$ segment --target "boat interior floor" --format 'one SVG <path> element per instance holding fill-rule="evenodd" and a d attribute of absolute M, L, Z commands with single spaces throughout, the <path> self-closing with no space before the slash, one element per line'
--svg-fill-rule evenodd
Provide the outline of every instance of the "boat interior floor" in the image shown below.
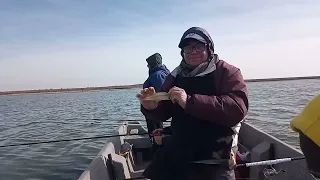
<path fill-rule="evenodd" d="M 131 179 L 139 178 L 140 179 L 148 180 L 148 178 L 140 178 L 138 177 L 143 177 L 143 175 L 142 174 L 149 164 L 151 162 L 144 162 L 139 164 L 138 164 L 134 166 L 133 165 L 133 170 L 134 170 L 131 174 Z"/>

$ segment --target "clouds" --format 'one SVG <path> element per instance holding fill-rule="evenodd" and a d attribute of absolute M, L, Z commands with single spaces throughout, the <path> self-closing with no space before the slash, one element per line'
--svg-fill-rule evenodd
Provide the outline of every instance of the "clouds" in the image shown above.
<path fill-rule="evenodd" d="M 15 1 L 5 1 L 4 5 L 0 7 L 0 23 L 4 25 L 0 27 L 0 90 L 19 89 L 75 87 L 142 83 L 147 75 L 145 58 L 155 52 L 160 52 L 164 58 L 164 62 L 171 70 L 178 65 L 181 59 L 177 46 L 183 32 L 191 26 L 201 26 L 207 29 L 215 42 L 217 53 L 229 62 L 241 68 L 245 78 L 258 78 L 292 76 L 317 75 L 319 63 L 316 61 L 317 51 L 315 47 L 319 47 L 320 31 L 320 2 L 308 0 L 303 2 L 298 0 L 268 1 L 255 1 L 251 0 L 239 1 L 195 1 L 131 1 L 124 3 L 112 1 L 74 1 L 50 0 L 42 1 L 30 0 L 26 5 Z"/>

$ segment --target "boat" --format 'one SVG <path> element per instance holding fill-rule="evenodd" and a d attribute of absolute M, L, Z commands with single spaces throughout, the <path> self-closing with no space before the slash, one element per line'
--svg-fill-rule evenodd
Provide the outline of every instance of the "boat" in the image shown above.
<path fill-rule="evenodd" d="M 145 127 L 138 121 L 127 121 L 120 125 L 116 131 L 117 136 L 111 137 L 102 149 L 89 165 L 87 169 L 81 174 L 78 180 L 114 180 L 147 179 L 142 176 L 142 173 L 151 160 L 151 143 Z M 236 164 L 240 163 L 257 162 L 275 159 L 297 157 L 303 156 L 302 152 L 294 148 L 280 140 L 260 130 L 249 123 L 243 121 L 238 137 L 238 150 L 236 158 Z M 304 159 L 300 160 L 280 163 L 274 165 L 244 166 L 235 169 L 236 179 L 265 179 L 269 178 L 273 180 L 313 180 L 313 178 L 308 171 L 306 163 Z"/>

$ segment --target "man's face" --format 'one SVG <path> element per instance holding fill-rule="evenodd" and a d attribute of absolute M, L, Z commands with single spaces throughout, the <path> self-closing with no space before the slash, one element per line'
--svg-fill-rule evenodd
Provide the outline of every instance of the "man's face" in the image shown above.
<path fill-rule="evenodd" d="M 320 179 L 320 147 L 305 135 L 304 134 L 300 132 L 299 134 L 300 144 L 301 149 L 306 159 L 307 164 L 310 172 L 315 178 Z"/>
<path fill-rule="evenodd" d="M 189 40 L 186 46 L 184 47 L 183 48 L 183 52 L 184 58 L 187 64 L 194 66 L 197 66 L 207 61 L 208 55 L 207 48 L 206 44 L 199 42 L 201 41 L 193 40 Z"/>

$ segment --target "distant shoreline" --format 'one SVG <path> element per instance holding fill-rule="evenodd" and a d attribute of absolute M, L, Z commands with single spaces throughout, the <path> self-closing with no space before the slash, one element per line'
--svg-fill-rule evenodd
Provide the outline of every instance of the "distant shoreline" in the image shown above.
<path fill-rule="evenodd" d="M 116 90 L 125 89 L 129 89 L 142 88 L 142 84 L 135 84 L 133 85 L 125 85 L 113 86 L 97 87 L 77 88 L 69 88 L 53 89 L 49 89 L 29 90 L 10 91 L 6 91 L 0 92 L 0 95 L 12 95 L 31 94 L 35 94 L 58 93 L 77 92 L 82 92 L 97 91 Z M 307 76 L 305 77 L 293 77 L 279 78 L 275 78 L 255 79 L 250 79 L 244 80 L 247 82 L 260 82 L 279 81 L 290 81 L 294 80 L 313 79 L 320 79 L 320 76 Z"/>

